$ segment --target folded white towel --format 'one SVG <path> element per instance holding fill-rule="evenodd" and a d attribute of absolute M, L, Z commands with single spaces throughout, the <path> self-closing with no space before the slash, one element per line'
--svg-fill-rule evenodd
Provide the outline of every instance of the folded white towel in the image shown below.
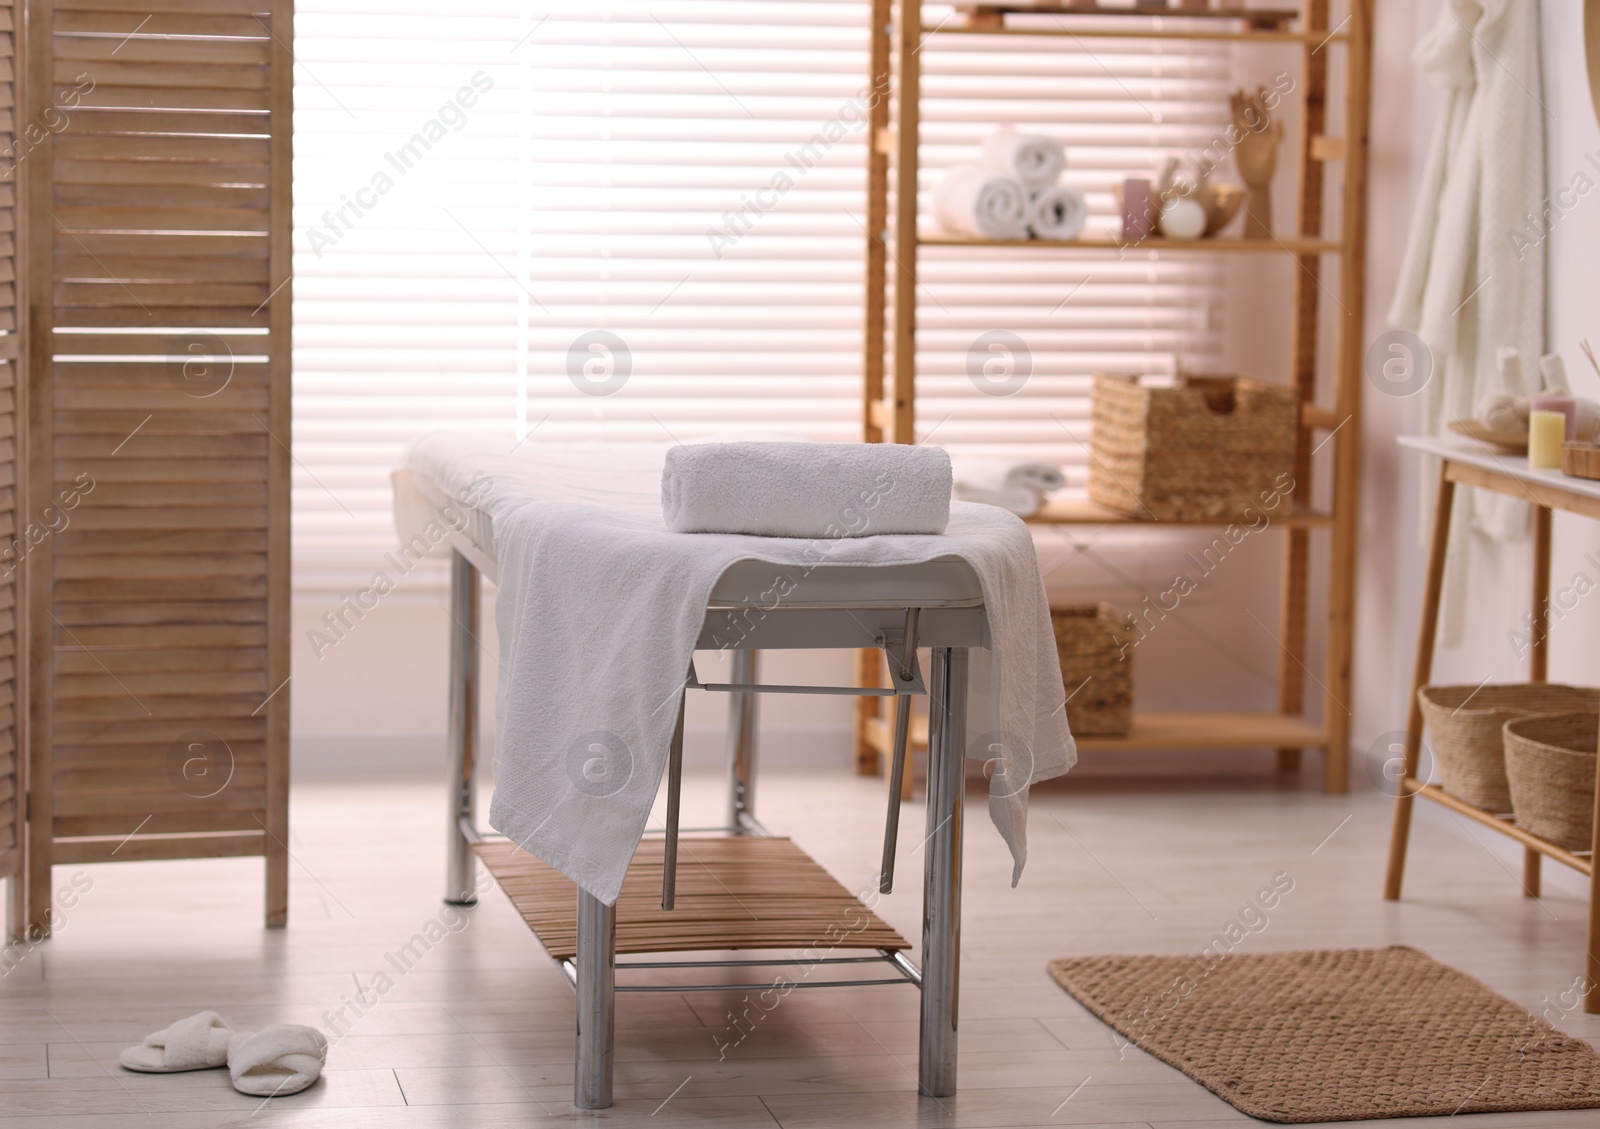
<path fill-rule="evenodd" d="M 1082 194 L 1070 186 L 1055 184 L 1031 193 L 1028 214 L 1028 226 L 1031 234 L 1040 239 L 1071 241 L 1081 233 L 1088 215 L 1087 203 Z"/>
<path fill-rule="evenodd" d="M 1060 142 L 1048 136 L 1027 134 L 1005 129 L 987 136 L 982 143 L 984 158 L 992 166 L 1013 173 L 1030 192 L 1054 184 L 1066 167 L 1065 149 Z"/>
<path fill-rule="evenodd" d="M 1045 463 L 979 459 L 957 459 L 952 462 L 955 497 L 960 500 L 1000 506 L 1022 517 L 1030 517 L 1037 513 L 1043 502 L 1044 494 L 1065 486 L 1065 479 L 1060 469 Z"/>
<path fill-rule="evenodd" d="M 1027 235 L 1028 202 L 1025 187 L 1015 176 L 994 167 L 983 165 L 961 165 L 948 170 L 935 190 L 934 211 L 940 226 L 950 233 L 985 239 L 1022 239 Z"/>
<path fill-rule="evenodd" d="M 882 534 L 941 534 L 948 523 L 952 476 L 949 456 L 940 448 L 899 444 L 831 444 L 796 442 L 737 442 L 673 447 L 667 452 L 661 482 L 662 511 L 668 530 L 680 533 L 716 533 L 798 538 L 855 537 Z"/>
<path fill-rule="evenodd" d="M 233 1086 L 243 1094 L 261 1097 L 284 1096 L 302 1091 L 317 1081 L 325 1064 L 328 1047 L 326 1039 L 316 1028 L 293 1024 L 279 1024 L 269 1026 L 257 1032 L 236 1034 L 228 1047 L 227 1063 Z"/>

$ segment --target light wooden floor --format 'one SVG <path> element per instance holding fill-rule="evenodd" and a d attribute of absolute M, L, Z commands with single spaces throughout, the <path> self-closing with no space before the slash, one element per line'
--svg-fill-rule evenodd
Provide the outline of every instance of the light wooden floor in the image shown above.
<path fill-rule="evenodd" d="M 1390 906 L 1378 897 L 1389 801 L 1371 792 L 1342 798 L 1238 780 L 1102 784 L 1037 792 L 1030 824 L 1031 860 L 1021 888 L 1009 889 L 1009 864 L 980 799 L 969 800 L 959 1096 L 938 1102 L 915 1095 L 916 993 L 907 987 L 793 992 L 719 1060 L 715 1039 L 739 1040 L 728 1019 L 747 993 L 633 994 L 620 999 L 616 1107 L 601 1119 L 571 1111 L 572 993 L 497 890 L 463 917 L 441 905 L 442 786 L 430 782 L 301 786 L 295 794 L 291 928 L 275 934 L 259 929 L 260 865 L 246 860 L 84 867 L 93 883 L 57 938 L 26 955 L 0 983 L 0 1129 L 225 1126 L 508 1128 L 600 1119 L 613 1126 L 1139 1126 L 1180 1129 L 1250 1121 L 1175 1071 L 1132 1049 L 1119 1056 L 1107 1031 L 1047 979 L 1043 964 L 1054 955 L 1198 950 L 1277 872 L 1291 875 L 1296 886 L 1247 950 L 1411 943 L 1541 1012 L 1579 976 L 1584 909 L 1575 880 L 1559 879 L 1540 903 L 1521 899 L 1508 856 L 1436 810 L 1418 822 L 1406 902 Z M 349 1009 L 324 1082 L 307 1093 L 263 1104 L 235 1093 L 220 1070 L 169 1076 L 130 1075 L 115 1066 L 118 1049 L 164 1023 L 209 1006 L 241 1028 L 287 1020 L 322 1025 L 361 990 L 373 1004 L 362 1016 Z M 854 890 L 871 883 L 881 821 L 880 784 L 843 776 L 771 776 L 762 781 L 758 807 L 773 829 L 792 833 Z M 880 911 L 908 937 L 918 936 L 921 811 L 905 818 L 898 891 Z M 1471 1129 L 1578 1129 L 1600 1123 L 1600 1113 L 1473 1115 Z M 403 973 L 387 958 L 430 925 L 443 938 Z M 686 825 L 715 814 L 718 784 L 691 780 Z M 1558 1027 L 1595 1040 L 1600 1020 L 1551 1011 Z M 75 868 L 57 868 L 57 886 L 70 882 Z"/>

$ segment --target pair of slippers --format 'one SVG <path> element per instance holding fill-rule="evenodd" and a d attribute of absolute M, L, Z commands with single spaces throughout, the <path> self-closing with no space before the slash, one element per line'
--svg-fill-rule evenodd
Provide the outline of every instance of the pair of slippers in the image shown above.
<path fill-rule="evenodd" d="M 206 1011 L 178 1021 L 146 1037 L 142 1044 L 124 1049 L 119 1060 L 125 1069 L 148 1073 L 175 1073 L 227 1066 L 233 1086 L 243 1094 L 260 1097 L 284 1096 L 302 1091 L 317 1082 L 326 1060 L 328 1043 L 320 1031 L 304 1025 L 276 1024 L 255 1032 L 234 1032 L 216 1012 Z"/>

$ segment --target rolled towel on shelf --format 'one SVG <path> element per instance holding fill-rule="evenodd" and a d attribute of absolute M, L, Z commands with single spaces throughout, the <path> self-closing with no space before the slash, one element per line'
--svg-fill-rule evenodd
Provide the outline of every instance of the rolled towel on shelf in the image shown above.
<path fill-rule="evenodd" d="M 1029 197 L 1028 224 L 1031 234 L 1040 239 L 1065 241 L 1074 239 L 1081 233 L 1088 215 L 1087 204 L 1082 194 L 1070 186 L 1057 184 L 1036 191 Z"/>
<path fill-rule="evenodd" d="M 990 504 L 1006 509 L 1022 517 L 1034 516 L 1042 506 L 1046 493 L 1064 487 L 1065 479 L 1060 468 L 1045 463 L 982 459 L 953 459 L 954 496 L 960 500 Z"/>
<path fill-rule="evenodd" d="M 1028 190 L 1035 191 L 1055 183 L 1066 167 L 1065 151 L 1061 143 L 1053 138 L 1043 135 L 1023 134 L 1006 128 L 989 135 L 983 140 L 982 147 L 985 160 L 994 167 L 1012 172 Z"/>
<path fill-rule="evenodd" d="M 934 199 L 935 215 L 941 227 L 953 234 L 986 239 L 1021 239 L 1027 236 L 1028 198 L 1021 181 L 1003 171 L 983 165 L 961 165 L 948 170 L 936 188 Z"/>
<path fill-rule="evenodd" d="M 700 443 L 668 450 L 662 475 L 662 508 L 667 529 L 680 533 L 717 533 L 799 538 L 856 537 L 883 534 L 942 534 L 948 524 L 952 481 L 950 457 L 940 448 L 899 444 L 832 444 L 789 442 Z"/>

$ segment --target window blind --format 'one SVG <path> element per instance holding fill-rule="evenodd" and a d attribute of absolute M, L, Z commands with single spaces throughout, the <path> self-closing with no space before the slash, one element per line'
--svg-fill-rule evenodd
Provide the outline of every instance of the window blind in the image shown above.
<path fill-rule="evenodd" d="M 365 579 L 390 542 L 388 470 L 410 437 L 435 426 L 474 431 L 504 440 L 661 441 L 733 426 L 776 426 L 825 441 L 859 437 L 866 150 L 867 4 L 859 0 L 514 3 L 510 0 L 463 0 L 444 11 L 421 0 L 301 0 L 296 40 L 295 531 L 297 586 L 336 589 Z M 1202 364 L 1218 349 L 1220 274 L 1200 256 L 1071 258 L 1059 252 L 983 252 L 924 249 L 919 408 L 924 434 L 958 451 L 1018 451 L 1081 468 L 1092 372 L 1166 369 L 1175 353 Z M 997 124 L 1052 133 L 1070 146 L 1068 181 L 1086 191 L 1099 227 L 1110 223 L 1121 177 L 1149 174 L 1166 154 L 1200 149 L 1224 122 L 1230 60 L 1213 46 L 936 35 L 924 51 L 924 192 Z M 985 396 L 967 379 L 966 356 L 976 336 L 999 327 L 1026 341 L 1035 375 L 1016 397 Z M 950 17 L 930 6 L 928 27 Z"/>

